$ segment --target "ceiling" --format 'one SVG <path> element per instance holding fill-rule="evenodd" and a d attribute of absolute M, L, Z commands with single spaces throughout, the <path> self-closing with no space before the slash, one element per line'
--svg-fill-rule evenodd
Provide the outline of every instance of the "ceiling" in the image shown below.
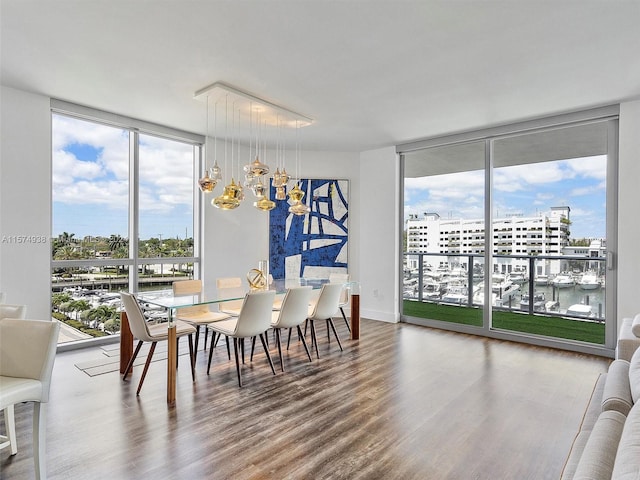
<path fill-rule="evenodd" d="M 419 1 L 153 0 L 0 0 L 1 84 L 196 133 L 205 133 L 205 103 L 194 99 L 194 93 L 216 82 L 223 82 L 315 119 L 313 124 L 305 128 L 301 138 L 305 149 L 358 152 L 435 136 L 640 98 L 640 0 L 594 1 Z"/>

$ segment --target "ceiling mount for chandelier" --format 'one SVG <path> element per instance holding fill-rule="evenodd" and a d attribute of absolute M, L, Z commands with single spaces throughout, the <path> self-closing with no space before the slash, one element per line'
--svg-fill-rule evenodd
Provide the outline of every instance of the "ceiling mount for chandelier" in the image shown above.
<path fill-rule="evenodd" d="M 299 165 L 298 129 L 313 124 L 311 118 L 247 92 L 221 82 L 217 82 L 194 93 L 194 98 L 207 102 L 207 130 L 206 134 L 204 175 L 199 181 L 199 186 L 204 193 L 210 192 L 222 178 L 223 173 L 231 176 L 231 182 L 220 197 L 214 198 L 211 203 L 218 208 L 227 209 L 236 209 L 243 197 L 241 183 L 234 181 L 232 175 L 227 172 L 227 143 L 231 140 L 231 171 L 234 164 L 234 142 L 236 146 L 237 173 L 240 177 L 240 146 L 249 147 L 248 162 L 242 169 L 245 177 L 244 186 L 252 191 L 257 200 L 253 205 L 259 210 L 266 211 L 273 209 L 276 204 L 268 198 L 269 184 L 267 176 L 273 171 L 272 177 L 276 200 L 285 200 L 287 196 L 286 190 L 291 177 L 287 172 L 285 164 L 286 140 L 283 132 L 287 129 L 296 129 L 296 165 Z M 225 163 L 224 171 L 218 166 L 217 149 L 218 140 L 217 131 L 217 112 L 218 104 L 223 102 L 225 110 L 225 136 L 224 141 Z M 210 107 L 214 107 L 214 126 L 215 136 L 212 149 L 209 128 Z M 276 167 L 274 172 L 267 164 L 267 156 L 270 148 L 275 154 Z M 229 105 L 233 105 L 231 115 L 234 120 L 230 140 L 229 135 L 228 111 Z M 213 167 L 208 168 L 207 157 L 214 156 Z M 248 126 L 242 131 L 239 127 L 242 117 L 245 121 L 241 123 Z M 270 136 L 270 132 L 278 132 Z M 236 114 L 238 120 L 236 129 Z"/>

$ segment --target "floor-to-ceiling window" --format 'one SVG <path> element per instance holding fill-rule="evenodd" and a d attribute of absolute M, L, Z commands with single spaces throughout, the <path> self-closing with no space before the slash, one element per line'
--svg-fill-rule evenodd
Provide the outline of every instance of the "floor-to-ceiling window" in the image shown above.
<path fill-rule="evenodd" d="M 615 333 L 615 264 L 612 260 L 616 247 L 615 201 L 617 162 L 617 107 L 606 108 L 418 142 L 397 147 L 403 158 L 404 190 L 403 319 L 483 334 L 603 352 L 611 350 Z M 437 286 L 433 281 L 436 268 Z"/>
<path fill-rule="evenodd" d="M 53 104 L 52 113 L 52 306 L 54 316 L 64 322 L 62 340 L 68 342 L 119 333 L 120 292 L 169 288 L 175 279 L 193 277 L 198 268 L 199 208 L 195 186 L 201 162 L 201 142 L 198 136 L 74 106 L 61 102 Z"/>

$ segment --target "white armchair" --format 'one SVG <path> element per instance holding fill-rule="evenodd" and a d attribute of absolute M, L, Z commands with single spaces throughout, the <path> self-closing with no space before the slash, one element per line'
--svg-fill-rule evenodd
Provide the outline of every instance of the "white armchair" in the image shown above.
<path fill-rule="evenodd" d="M 20 305 L 4 304 L 0 303 L 0 319 L 5 318 L 24 319 L 26 316 L 26 305 Z"/>
<path fill-rule="evenodd" d="M 17 452 L 14 415 L 14 404 L 22 402 L 34 402 L 33 425 L 33 447 L 36 479 L 46 479 L 45 437 L 46 411 L 43 405 L 49 401 L 51 377 L 55 357 L 59 327 L 59 323 L 55 321 L 25 320 L 4 318 L 0 320 L 0 409 L 4 409 L 7 428 L 7 439 L 0 439 L 4 446 L 10 446 L 13 455 Z"/>

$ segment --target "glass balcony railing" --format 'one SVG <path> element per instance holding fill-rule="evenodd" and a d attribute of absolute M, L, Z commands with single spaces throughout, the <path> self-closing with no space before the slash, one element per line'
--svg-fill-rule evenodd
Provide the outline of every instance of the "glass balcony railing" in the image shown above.
<path fill-rule="evenodd" d="M 439 254 L 406 252 L 404 256 L 403 297 L 403 314 L 407 316 L 482 326 L 484 305 L 490 305 L 492 309 L 492 327 L 521 332 L 600 344 L 604 344 L 606 262 L 604 257 L 572 256 L 544 256 L 496 255 L 492 257 L 493 265 L 485 269 L 483 254 Z M 485 275 L 491 275 L 490 292 L 485 291 Z"/>

